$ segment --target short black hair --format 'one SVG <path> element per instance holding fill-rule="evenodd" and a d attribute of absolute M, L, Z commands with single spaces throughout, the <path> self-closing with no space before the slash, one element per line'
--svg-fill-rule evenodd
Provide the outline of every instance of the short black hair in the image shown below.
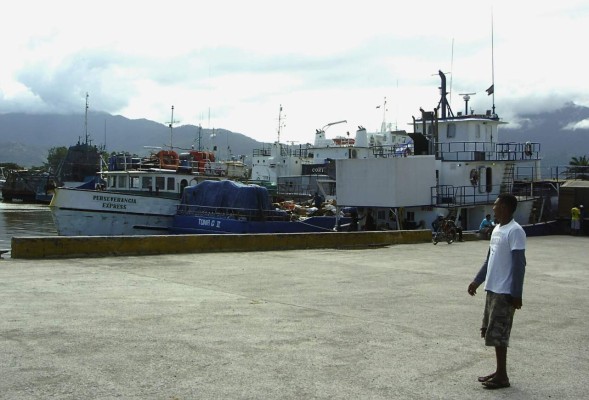
<path fill-rule="evenodd" d="M 502 193 L 498 195 L 498 198 L 500 202 L 506 205 L 512 214 L 516 211 L 518 202 L 516 197 L 512 194 L 508 193 Z"/>

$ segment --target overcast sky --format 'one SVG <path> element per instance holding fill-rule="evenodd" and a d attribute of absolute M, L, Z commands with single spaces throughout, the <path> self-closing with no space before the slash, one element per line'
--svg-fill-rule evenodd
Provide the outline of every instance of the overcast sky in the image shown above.
<path fill-rule="evenodd" d="M 170 121 L 172 104 L 178 125 L 191 124 L 232 130 L 263 141 L 276 141 L 280 104 L 286 117 L 280 141 L 313 142 L 315 129 L 338 120 L 349 122 L 328 128 L 328 137 L 355 131 L 358 124 L 377 131 L 383 118 L 404 130 L 420 107 L 433 110 L 439 99 L 437 70 L 447 71 L 454 113 L 465 110 L 460 93 L 474 93 L 469 106 L 479 113 L 491 108 L 493 99 L 484 92 L 493 83 L 492 58 L 493 53 L 496 111 L 502 119 L 514 123 L 518 113 L 556 109 L 569 101 L 589 106 L 589 1 L 538 1 L 418 0 L 414 1 L 250 0 L 180 1 L 110 1 L 22 0 L 3 3 L 0 30 L 2 57 L 0 72 L 0 112 L 84 112 L 85 92 L 90 93 L 90 109 L 133 118 L 145 118 L 164 123 Z M 385 96 L 388 111 L 382 112 Z"/>

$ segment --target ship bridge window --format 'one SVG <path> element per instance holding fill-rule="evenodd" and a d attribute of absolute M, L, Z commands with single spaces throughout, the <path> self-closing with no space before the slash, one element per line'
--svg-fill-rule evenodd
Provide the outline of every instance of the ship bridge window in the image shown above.
<path fill-rule="evenodd" d="M 139 177 L 137 176 L 130 176 L 129 184 L 129 188 L 139 188 Z"/>
<path fill-rule="evenodd" d="M 447 138 L 454 138 L 456 135 L 456 125 L 452 123 L 451 123 L 447 125 Z"/>
<path fill-rule="evenodd" d="M 108 187 L 116 187 L 116 176 L 109 176 L 108 179 Z"/>
<path fill-rule="evenodd" d="M 172 191 L 174 191 L 175 187 L 175 178 L 173 177 L 168 177 L 167 180 L 167 190 Z"/>
<path fill-rule="evenodd" d="M 151 189 L 152 185 L 152 181 L 151 177 L 143 177 L 142 180 L 142 189 Z"/>
<path fill-rule="evenodd" d="M 481 127 L 478 123 L 476 126 L 476 129 L 475 134 L 477 139 L 480 139 L 481 135 Z"/>
<path fill-rule="evenodd" d="M 119 180 L 118 185 L 119 188 L 126 188 L 127 184 L 127 177 L 125 176 L 119 176 Z"/>

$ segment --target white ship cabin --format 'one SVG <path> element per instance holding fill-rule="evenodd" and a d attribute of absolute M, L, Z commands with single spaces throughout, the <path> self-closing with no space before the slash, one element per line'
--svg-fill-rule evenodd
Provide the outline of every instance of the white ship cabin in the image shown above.
<path fill-rule="evenodd" d="M 334 124 L 329 124 L 321 129 L 316 130 L 314 145 L 288 145 L 275 142 L 261 149 L 255 149 L 253 153 L 251 180 L 256 181 L 269 181 L 276 184 L 280 178 L 289 177 L 299 177 L 303 175 L 321 175 L 319 171 L 325 169 L 331 160 L 344 159 L 362 159 L 378 157 L 387 154 L 405 155 L 413 152 L 412 141 L 406 131 L 387 130 L 383 128 L 380 132 L 368 133 L 364 127 L 359 127 L 353 139 L 348 133 L 344 136 L 337 136 L 333 138 L 326 138 L 325 128 Z"/>
<path fill-rule="evenodd" d="M 277 183 L 279 177 L 286 176 L 297 176 L 302 174 L 303 165 L 312 163 L 312 159 L 308 156 L 308 147 L 302 145 L 296 146 L 291 146 L 277 142 L 275 142 L 259 150 L 254 148 L 252 160 L 251 181 L 267 181 L 273 184 Z"/>
<path fill-rule="evenodd" d="M 350 159 L 367 159 L 381 156 L 385 153 L 391 154 L 396 152 L 400 155 L 404 155 L 409 152 L 412 152 L 412 140 L 405 130 L 397 130 L 383 129 L 379 132 L 374 132 L 368 133 L 365 127 L 359 126 L 355 134 L 355 137 L 351 138 L 349 132 L 344 136 L 337 136 L 331 139 L 326 138 L 325 129 L 316 130 L 314 145 L 312 149 L 310 149 L 314 164 L 324 164 L 327 160 Z"/>
<path fill-rule="evenodd" d="M 380 160 L 337 160 L 337 199 L 340 206 L 370 207 L 391 210 L 395 216 L 395 221 L 387 220 L 389 212 L 380 214 L 388 226 L 402 227 L 402 221 L 414 222 L 410 225 L 428 228 L 437 214 L 447 215 L 451 213 L 458 218 L 465 229 L 476 229 L 486 213 L 491 213 L 493 203 L 499 193 L 508 192 L 515 194 L 521 200 L 517 210 L 522 223 L 527 223 L 533 200 L 531 183 L 538 178 L 540 144 L 531 142 L 517 143 L 500 140 L 499 125 L 504 124 L 494 112 L 488 111 L 478 114 L 468 108 L 468 98 L 465 98 L 466 106 L 465 112 L 454 115 L 446 99 L 445 76 L 440 71 L 442 96 L 438 107 L 431 111 L 421 110 L 421 117 L 413 119 L 414 132 L 408 135 L 413 139 L 414 154 L 407 157 L 392 157 L 388 154 L 382 154 Z M 514 193 L 514 182 L 521 179 L 521 170 L 526 172 L 530 187 Z"/>
<path fill-rule="evenodd" d="M 138 194 L 143 192 L 147 195 L 157 195 L 163 197 L 180 198 L 182 192 L 184 187 L 194 185 L 206 179 L 212 178 L 190 174 L 182 174 L 171 170 L 159 169 L 153 169 L 149 170 L 141 170 L 111 171 L 102 173 L 106 183 L 106 187 L 98 189 L 113 192 Z"/>

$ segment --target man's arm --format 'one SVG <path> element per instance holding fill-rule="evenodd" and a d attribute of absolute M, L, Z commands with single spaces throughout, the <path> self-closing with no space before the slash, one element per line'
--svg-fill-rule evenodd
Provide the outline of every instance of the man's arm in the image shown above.
<path fill-rule="evenodd" d="M 520 309 L 522 306 L 522 296 L 526 262 L 525 254 L 525 250 L 512 250 L 511 254 L 512 256 L 512 277 L 511 294 L 513 298 L 513 305 L 516 309 Z"/>
<path fill-rule="evenodd" d="M 479 271 L 472 282 L 469 285 L 467 290 L 470 295 L 473 296 L 476 294 L 476 290 L 480 285 L 482 283 L 486 280 L 487 269 L 490 253 L 490 248 L 487 254 L 487 256 L 484 262 Z"/>

